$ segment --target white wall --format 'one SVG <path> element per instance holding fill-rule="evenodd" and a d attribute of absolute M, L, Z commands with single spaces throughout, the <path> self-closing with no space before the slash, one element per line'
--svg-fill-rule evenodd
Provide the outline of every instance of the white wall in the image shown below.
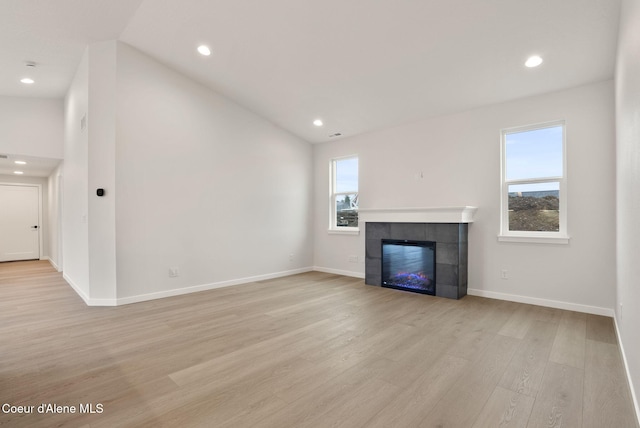
<path fill-rule="evenodd" d="M 89 60 L 89 51 L 87 48 L 65 98 L 64 135 L 64 171 L 62 228 L 64 271 L 64 277 L 86 300 L 90 295 L 88 229 L 88 148 L 89 142 L 87 129 L 81 129 L 82 118 L 86 116 L 88 121 L 88 104 L 89 82 L 88 70 Z"/>
<path fill-rule="evenodd" d="M 63 231 L 65 277 L 90 304 L 113 304 L 167 295 L 254 278 L 295 272 L 311 268 L 313 247 L 310 227 L 312 215 L 312 151 L 310 145 L 139 52 L 123 43 L 112 41 L 90 45 L 84 56 L 65 100 L 65 149 Z M 181 274 L 176 278 L 168 278 L 169 267 L 177 267 Z M 104 198 L 94 195 L 97 187 L 107 190 Z M 82 130 L 80 124 L 86 114 L 87 128 Z"/>
<path fill-rule="evenodd" d="M 360 156 L 360 208 L 438 207 L 470 205 L 479 207 L 475 222 L 469 227 L 469 287 L 473 292 L 494 297 L 549 304 L 592 312 L 611 314 L 615 303 L 614 122 L 614 98 L 612 81 L 486 107 L 462 113 L 429 119 L 363 135 L 314 146 L 315 164 L 315 265 L 322 269 L 364 276 L 364 230 L 357 236 L 328 235 L 329 161 L 332 157 L 355 154 Z M 568 230 L 572 241 L 567 245 L 501 243 L 497 241 L 500 213 L 500 129 L 550 121 L 565 118 L 567 127 L 568 185 Z M 360 263 L 348 263 L 348 255 L 359 255 Z M 502 268 L 508 270 L 509 280 L 499 279 Z M 417 180 L 413 177 L 421 170 L 425 179 Z"/>
<path fill-rule="evenodd" d="M 640 252 L 640 184 L 640 58 L 638 54 L 640 50 L 640 0 L 623 0 L 616 72 L 617 190 L 617 304 L 616 318 L 635 396 L 636 412 L 640 415 L 637 402 L 640 395 L 640 334 L 638 328 L 640 324 L 640 264 L 637 259 Z"/>
<path fill-rule="evenodd" d="M 312 150 L 310 145 L 210 90 L 144 55 L 126 44 L 118 43 L 117 64 L 116 223 L 118 298 L 131 297 L 284 272 L 291 272 L 311 267 L 313 247 L 311 231 L 312 177 Z M 168 278 L 169 267 L 179 267 L 180 277 Z"/>
<path fill-rule="evenodd" d="M 62 99 L 50 99 L 0 96 L 0 153 L 59 159 L 63 158 L 63 120 L 64 114 L 63 103 Z"/>
<path fill-rule="evenodd" d="M 52 264 L 58 271 L 62 271 L 63 267 L 62 248 L 62 206 L 63 164 L 62 161 L 47 179 L 47 186 L 48 204 L 46 208 L 49 221 L 48 220 L 49 229 L 47 234 L 48 238 L 48 253 L 49 259 Z"/>
<path fill-rule="evenodd" d="M 116 304 L 115 209 L 115 193 L 116 79 L 116 41 L 93 43 L 87 49 L 65 99 L 65 155 L 63 227 L 63 253 L 65 278 L 79 291 L 83 298 L 93 304 Z M 96 188 L 106 188 L 106 197 L 97 197 Z M 84 130 L 81 122 L 86 117 Z"/>
<path fill-rule="evenodd" d="M 88 237 L 90 296 L 95 304 L 100 299 L 107 299 L 113 304 L 116 297 L 116 233 L 115 206 L 116 200 L 115 189 L 116 111 L 117 88 L 116 83 L 117 53 L 117 41 L 108 41 L 89 45 L 88 80 L 88 188 Z M 95 191 L 102 187 L 106 192 L 103 197 L 98 197 Z"/>

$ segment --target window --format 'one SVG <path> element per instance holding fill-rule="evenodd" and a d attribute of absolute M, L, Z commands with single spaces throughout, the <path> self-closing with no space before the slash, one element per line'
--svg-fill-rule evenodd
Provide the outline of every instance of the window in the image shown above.
<path fill-rule="evenodd" d="M 351 156 L 331 160 L 331 175 L 330 230 L 348 232 L 358 232 L 358 156 Z"/>
<path fill-rule="evenodd" d="M 568 243 L 566 220 L 567 216 L 565 137 L 565 122 L 554 122 L 540 125 L 502 130 L 502 173 L 501 230 L 500 241 Z"/>

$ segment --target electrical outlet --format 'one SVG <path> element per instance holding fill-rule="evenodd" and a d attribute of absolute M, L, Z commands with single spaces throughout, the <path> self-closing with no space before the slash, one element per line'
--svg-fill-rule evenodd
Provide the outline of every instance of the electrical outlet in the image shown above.
<path fill-rule="evenodd" d="M 348 262 L 353 263 L 358 263 L 358 256 L 356 255 L 351 255 L 349 256 L 348 257 Z"/>
<path fill-rule="evenodd" d="M 178 277 L 179 275 L 179 269 L 176 267 L 173 267 L 169 268 L 168 276 L 171 277 Z"/>
<path fill-rule="evenodd" d="M 502 271 L 501 269 L 501 279 L 506 280 L 508 279 L 508 271 L 503 269 Z"/>

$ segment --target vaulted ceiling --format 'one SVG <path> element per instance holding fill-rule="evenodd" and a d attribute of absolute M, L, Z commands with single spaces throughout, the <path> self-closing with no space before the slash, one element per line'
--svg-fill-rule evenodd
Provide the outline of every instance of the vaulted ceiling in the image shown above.
<path fill-rule="evenodd" d="M 0 4 L 0 96 L 63 97 L 87 44 L 115 38 L 127 43 L 310 142 L 328 142 L 332 133 L 350 136 L 415 120 L 613 78 L 619 15 L 620 0 L 246 0 L 3 0 Z M 525 59 L 534 53 L 545 59 L 541 66 L 531 69 L 524 67 Z M 213 54 L 205 58 L 195 51 L 199 44 L 209 45 Z M 32 74 L 36 83 L 26 86 L 18 81 L 27 74 Z M 325 125 L 318 128 L 311 123 L 319 117 Z M 29 60 L 37 64 L 34 70 L 24 66 Z"/>

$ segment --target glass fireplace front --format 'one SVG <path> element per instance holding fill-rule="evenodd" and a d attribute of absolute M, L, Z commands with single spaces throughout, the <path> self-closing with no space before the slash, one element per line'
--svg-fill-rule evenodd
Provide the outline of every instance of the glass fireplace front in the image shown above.
<path fill-rule="evenodd" d="M 392 240 L 382 239 L 382 286 L 425 294 L 435 295 L 436 280 L 435 275 L 435 258 L 436 242 L 430 241 Z"/>

